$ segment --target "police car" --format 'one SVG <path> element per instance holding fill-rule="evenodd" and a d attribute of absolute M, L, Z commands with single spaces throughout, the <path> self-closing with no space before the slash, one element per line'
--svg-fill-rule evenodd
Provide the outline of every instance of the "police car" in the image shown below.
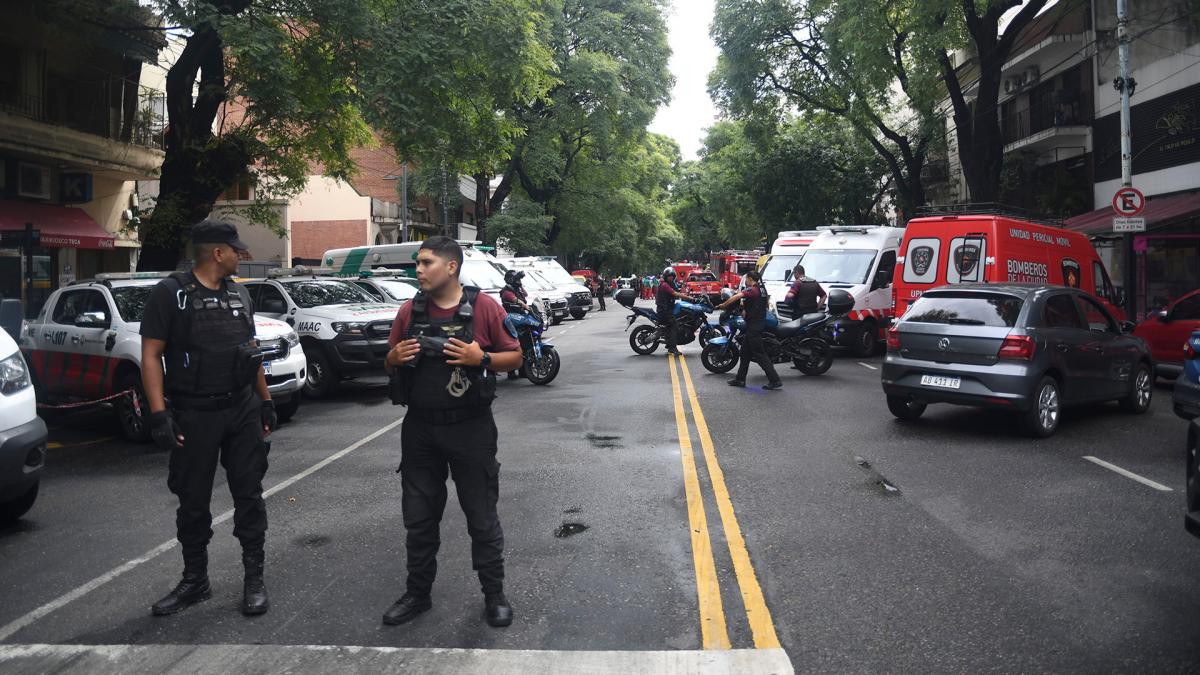
<path fill-rule="evenodd" d="M 39 402 L 59 405 L 83 402 L 103 403 L 116 409 L 125 438 L 138 442 L 149 439 L 146 402 L 141 383 L 141 350 L 140 321 L 153 287 L 170 273 L 99 274 L 94 280 L 79 281 L 52 293 L 38 317 L 28 322 L 20 344 L 30 365 Z M 290 419 L 297 411 L 306 374 L 306 360 L 295 331 L 282 322 L 255 315 L 256 339 L 269 350 L 264 361 L 269 386 L 280 420 Z M 132 391 L 132 395 L 120 396 L 124 391 Z"/>
<path fill-rule="evenodd" d="M 270 270 L 266 279 L 243 281 L 250 293 L 256 312 L 268 317 L 285 321 L 295 328 L 308 362 L 308 371 L 304 389 L 306 394 L 316 397 L 326 396 L 334 391 L 342 380 L 361 375 L 382 375 L 388 348 L 388 337 L 399 307 L 398 303 L 380 301 L 349 279 L 330 277 L 332 269 L 297 267 Z"/>
<path fill-rule="evenodd" d="M 379 301 L 387 303 L 398 303 L 402 304 L 416 295 L 420 288 L 418 281 L 410 276 L 408 271 L 381 269 L 360 271 L 357 278 L 350 280 Z"/>

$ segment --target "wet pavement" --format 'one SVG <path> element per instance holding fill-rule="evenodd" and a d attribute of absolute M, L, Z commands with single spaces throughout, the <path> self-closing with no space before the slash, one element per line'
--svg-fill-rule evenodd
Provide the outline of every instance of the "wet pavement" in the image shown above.
<path fill-rule="evenodd" d="M 0 532 L 0 665 L 39 671 L 71 661 L 88 665 L 108 653 L 87 648 L 18 648 L 10 645 L 110 645 L 149 670 L 211 658 L 243 668 L 259 655 L 302 670 L 351 663 L 365 669 L 463 670 L 577 669 L 778 672 L 789 662 L 799 672 L 1192 670 L 1200 661 L 1200 543 L 1182 530 L 1184 423 L 1170 412 L 1169 389 L 1159 388 L 1150 414 L 1132 418 L 1107 405 L 1068 411 L 1054 439 L 1030 441 L 1002 414 L 934 406 L 918 424 L 899 424 L 888 414 L 873 361 L 841 356 L 827 375 L 809 378 L 785 367 L 783 391 L 764 391 L 762 373 L 752 366 L 748 388 L 735 390 L 700 366 L 698 344 L 683 346 L 684 359 L 673 365 L 662 352 L 639 358 L 627 346 L 623 309 L 613 307 L 549 331 L 563 357 L 562 372 L 549 388 L 502 379 L 495 409 L 500 434 L 501 520 L 506 533 L 507 592 L 517 619 L 507 630 L 486 627 L 465 526 L 452 489 L 446 511 L 433 609 L 404 627 L 381 626 L 381 613 L 403 592 L 404 550 L 399 504 L 399 408 L 387 403 L 382 381 L 352 383 L 331 400 L 309 401 L 273 438 L 268 477 L 268 614 L 251 620 L 240 616 L 240 561 L 228 518 L 213 527 L 211 600 L 171 618 L 152 618 L 148 606 L 174 584 L 181 565 L 173 539 L 174 501 L 165 486 L 166 455 L 118 440 L 116 422 L 101 411 L 54 417 L 42 495 L 28 517 Z M 1158 491 L 1083 459 L 1093 456 L 1172 488 Z M 242 645 L 221 658 L 201 648 L 184 652 L 170 645 Z M 212 513 L 225 515 L 232 503 L 219 476 Z"/>

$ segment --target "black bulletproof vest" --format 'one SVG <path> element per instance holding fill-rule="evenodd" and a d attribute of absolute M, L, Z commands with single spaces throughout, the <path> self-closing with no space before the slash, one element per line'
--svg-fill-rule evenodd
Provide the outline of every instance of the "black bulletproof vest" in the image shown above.
<path fill-rule="evenodd" d="M 484 368 L 472 368 L 450 365 L 443 353 L 432 354 L 423 349 L 412 374 L 408 399 L 410 407 L 425 410 L 455 410 L 488 407 L 495 398 L 495 374 Z M 461 302 L 454 315 L 447 319 L 432 319 L 428 309 L 429 298 L 421 290 L 413 300 L 411 320 L 406 338 L 426 337 L 455 338 L 467 343 L 474 339 L 474 304 L 480 289 L 465 285 Z M 446 387 L 451 383 L 455 369 L 460 367 L 471 385 L 462 396 L 454 397 Z"/>
<path fill-rule="evenodd" d="M 803 314 L 816 312 L 818 308 L 818 298 L 820 287 L 819 283 L 814 279 L 807 277 L 802 277 L 797 280 L 798 286 L 795 291 L 792 298 L 792 306 L 795 319 Z"/>
<path fill-rule="evenodd" d="M 761 322 L 765 321 L 769 300 L 765 289 L 760 283 L 756 287 L 759 293 L 758 297 L 743 297 L 742 301 L 745 312 L 745 318 L 747 322 Z"/>
<path fill-rule="evenodd" d="M 173 323 L 173 333 L 165 349 L 165 388 L 168 393 L 189 396 L 205 396 L 229 393 L 242 385 L 237 382 L 239 348 L 254 339 L 254 331 L 248 296 L 245 289 L 235 283 L 225 280 L 220 290 L 214 291 L 205 287 L 190 272 L 173 274 L 163 282 L 174 286 L 176 307 L 181 313 L 180 320 Z"/>
<path fill-rule="evenodd" d="M 511 285 L 507 285 L 503 287 L 502 291 L 509 291 L 515 294 L 520 299 L 524 301 L 527 297 L 523 289 Z M 517 313 L 523 311 L 518 303 L 507 302 L 503 304 L 503 308 L 510 313 Z"/>

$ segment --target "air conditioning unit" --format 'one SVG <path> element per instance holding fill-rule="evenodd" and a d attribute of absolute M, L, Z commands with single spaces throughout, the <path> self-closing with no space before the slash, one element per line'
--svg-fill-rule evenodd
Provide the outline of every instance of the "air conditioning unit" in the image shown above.
<path fill-rule="evenodd" d="M 1004 93 L 1009 94 L 1013 93 L 1019 89 L 1019 84 L 1015 78 L 1010 77 L 1004 79 L 1003 84 Z"/>
<path fill-rule="evenodd" d="M 1026 80 L 1028 84 L 1036 83 L 1040 78 L 1040 67 L 1035 65 L 1025 71 Z"/>

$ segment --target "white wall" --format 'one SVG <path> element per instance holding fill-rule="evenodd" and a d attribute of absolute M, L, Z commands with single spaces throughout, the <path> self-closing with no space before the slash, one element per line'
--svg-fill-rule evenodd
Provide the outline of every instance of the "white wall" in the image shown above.
<path fill-rule="evenodd" d="M 1149 196 L 1200 189 L 1200 163 L 1194 163 L 1151 172 L 1133 174 L 1133 186 Z M 1094 184 L 1094 209 L 1111 208 L 1112 200 L 1116 191 L 1121 185 L 1121 178 Z"/>
<path fill-rule="evenodd" d="M 350 184 L 322 175 L 311 175 L 308 180 L 305 190 L 292 201 L 289 211 L 289 221 L 356 220 L 370 220 L 370 198 L 359 194 Z M 371 233 L 364 228 L 364 237 Z"/>
<path fill-rule="evenodd" d="M 281 237 L 269 228 L 263 225 L 252 223 L 244 214 L 246 209 L 252 202 L 241 201 L 218 203 L 209 217 L 229 222 L 238 228 L 239 238 L 248 245 L 251 258 L 256 261 L 277 261 L 284 267 L 290 266 L 292 256 L 290 240 L 286 237 Z M 290 207 L 284 203 L 276 203 L 274 207 L 280 224 L 288 224 Z"/>

